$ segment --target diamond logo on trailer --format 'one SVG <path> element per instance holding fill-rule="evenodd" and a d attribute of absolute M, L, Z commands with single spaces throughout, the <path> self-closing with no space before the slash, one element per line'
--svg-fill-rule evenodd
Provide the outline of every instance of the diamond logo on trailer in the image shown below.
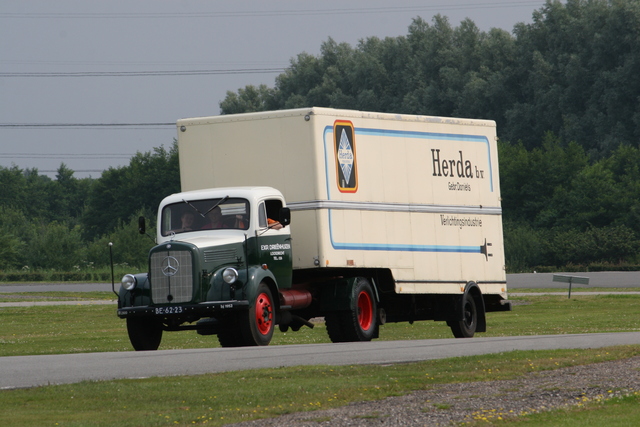
<path fill-rule="evenodd" d="M 338 151 L 338 160 L 344 177 L 347 182 L 351 179 L 350 178 L 353 166 L 353 161 L 354 157 L 352 148 L 347 136 L 345 130 L 343 129 L 341 134 Z"/>
<path fill-rule="evenodd" d="M 334 142 L 336 161 L 336 169 L 338 189 L 342 192 L 353 193 L 357 191 L 358 182 L 357 177 L 356 149 L 355 144 L 355 133 L 353 124 L 349 121 L 336 120 L 334 124 Z"/>

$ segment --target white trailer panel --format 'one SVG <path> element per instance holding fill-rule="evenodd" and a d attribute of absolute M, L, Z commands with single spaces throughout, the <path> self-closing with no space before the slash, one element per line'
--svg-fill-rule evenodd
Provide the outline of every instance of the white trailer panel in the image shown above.
<path fill-rule="evenodd" d="M 398 293 L 462 293 L 467 282 L 473 281 L 479 284 L 483 293 L 506 295 L 498 166 L 495 123 L 490 121 L 376 113 L 315 108 L 186 119 L 177 122 L 182 191 L 215 187 L 264 185 L 280 189 L 292 211 L 293 268 L 351 267 L 388 268 L 392 271 Z"/>

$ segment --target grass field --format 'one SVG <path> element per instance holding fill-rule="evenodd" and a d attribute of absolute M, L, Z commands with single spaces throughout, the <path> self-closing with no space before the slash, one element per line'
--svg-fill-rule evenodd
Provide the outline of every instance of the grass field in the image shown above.
<path fill-rule="evenodd" d="M 94 382 L 0 391 L 0 426 L 154 426 L 221 425 L 253 419 L 341 406 L 356 401 L 381 399 L 428 388 L 436 384 L 514 378 L 531 372 L 581 364 L 586 364 L 640 355 L 640 346 L 627 346 L 606 349 L 518 352 L 428 361 L 416 363 L 379 366 L 350 366 L 336 367 L 318 366 L 254 370 L 205 375 Z M 637 410 L 640 398 L 636 394 L 609 402 L 589 402 L 574 410 L 557 410 L 550 414 L 535 414 L 518 417 L 529 425 L 611 426 L 610 418 L 624 419 L 627 425 L 639 425 L 640 414 Z M 478 425 L 508 423 L 495 418 L 484 421 Z M 489 413 L 499 408 L 485 408 Z M 582 424 L 585 418 L 590 419 L 589 424 Z"/>
<path fill-rule="evenodd" d="M 115 305 L 77 305 L 10 307 L 0 308 L 0 356 L 115 351 L 131 351 L 124 320 L 116 318 Z M 514 305 L 512 312 L 487 313 L 488 331 L 477 336 L 507 336 L 640 331 L 640 295 L 625 295 L 594 295 L 574 297 L 542 295 L 512 298 Z M 380 340 L 391 340 L 452 338 L 451 332 L 444 322 L 428 322 L 387 324 L 381 327 Z M 200 336 L 193 331 L 165 333 L 160 349 L 203 348 L 219 347 L 215 336 Z M 324 325 L 321 321 L 312 329 L 304 327 L 299 332 L 275 333 L 271 345 L 317 343 L 330 343 Z M 63 295 L 64 299 L 72 298 L 72 295 Z M 84 296 L 76 294 L 77 299 Z"/>
<path fill-rule="evenodd" d="M 5 426 L 117 426 L 220 425 L 255 418 L 343 405 L 352 401 L 379 399 L 426 388 L 432 384 L 505 378 L 512 378 L 532 371 L 629 357 L 640 354 L 640 345 L 608 349 L 519 352 L 387 366 L 306 367 L 259 370 L 195 376 L 97 382 L 0 391 L 0 425 Z M 131 351 L 124 322 L 115 316 L 115 304 L 0 308 L 0 356 L 108 351 Z M 640 327 L 640 295 L 595 295 L 574 297 L 541 295 L 513 298 L 515 304 L 512 312 L 488 313 L 488 332 L 478 336 L 501 336 L 638 331 Z M 531 425 L 568 425 L 612 425 L 610 419 L 626 421 L 623 425 L 640 425 L 639 396 L 633 395 L 616 401 L 593 402 L 575 410 L 529 415 L 519 418 Z M 441 322 L 418 322 L 412 325 L 404 323 L 384 325 L 381 329 L 381 340 L 441 338 L 452 338 L 451 331 Z M 215 336 L 204 337 L 190 331 L 165 334 L 161 349 L 218 347 Z M 304 328 L 297 332 L 274 334 L 273 345 L 329 342 L 323 322 L 319 322 L 314 329 Z M 30 299 L 111 298 L 110 295 L 22 295 L 4 296 L 3 300 Z"/>

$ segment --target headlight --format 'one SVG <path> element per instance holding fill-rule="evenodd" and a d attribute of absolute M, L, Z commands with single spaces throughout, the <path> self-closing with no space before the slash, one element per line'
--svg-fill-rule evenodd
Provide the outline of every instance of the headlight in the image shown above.
<path fill-rule="evenodd" d="M 122 286 L 128 291 L 129 291 L 133 290 L 136 286 L 137 285 L 137 281 L 134 275 L 130 274 L 126 274 L 122 279 L 121 282 Z"/>
<path fill-rule="evenodd" d="M 224 281 L 228 284 L 234 284 L 238 277 L 238 273 L 236 269 L 232 268 L 227 268 L 223 271 L 222 276 Z"/>

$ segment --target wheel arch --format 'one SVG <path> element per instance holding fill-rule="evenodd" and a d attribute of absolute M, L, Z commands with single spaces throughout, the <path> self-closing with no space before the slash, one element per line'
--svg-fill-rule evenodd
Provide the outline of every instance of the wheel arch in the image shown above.
<path fill-rule="evenodd" d="M 272 302 L 278 312 L 280 309 L 280 298 L 278 298 L 278 287 L 274 277 L 267 275 L 262 278 L 262 280 L 258 283 L 264 283 L 269 289 L 272 295 Z"/>
<path fill-rule="evenodd" d="M 151 292 L 148 272 L 138 273 L 132 274 L 136 280 L 136 287 L 130 291 L 121 286 L 118 291 L 118 308 L 138 306 L 151 304 Z"/>
<path fill-rule="evenodd" d="M 246 285 L 246 288 L 244 292 L 246 298 L 250 301 L 255 300 L 258 288 L 261 283 L 265 283 L 271 292 L 272 293 L 273 303 L 278 311 L 280 308 L 280 302 L 278 296 L 278 285 L 274 275 L 271 271 L 262 269 L 260 266 L 249 270 L 249 279 Z"/>

